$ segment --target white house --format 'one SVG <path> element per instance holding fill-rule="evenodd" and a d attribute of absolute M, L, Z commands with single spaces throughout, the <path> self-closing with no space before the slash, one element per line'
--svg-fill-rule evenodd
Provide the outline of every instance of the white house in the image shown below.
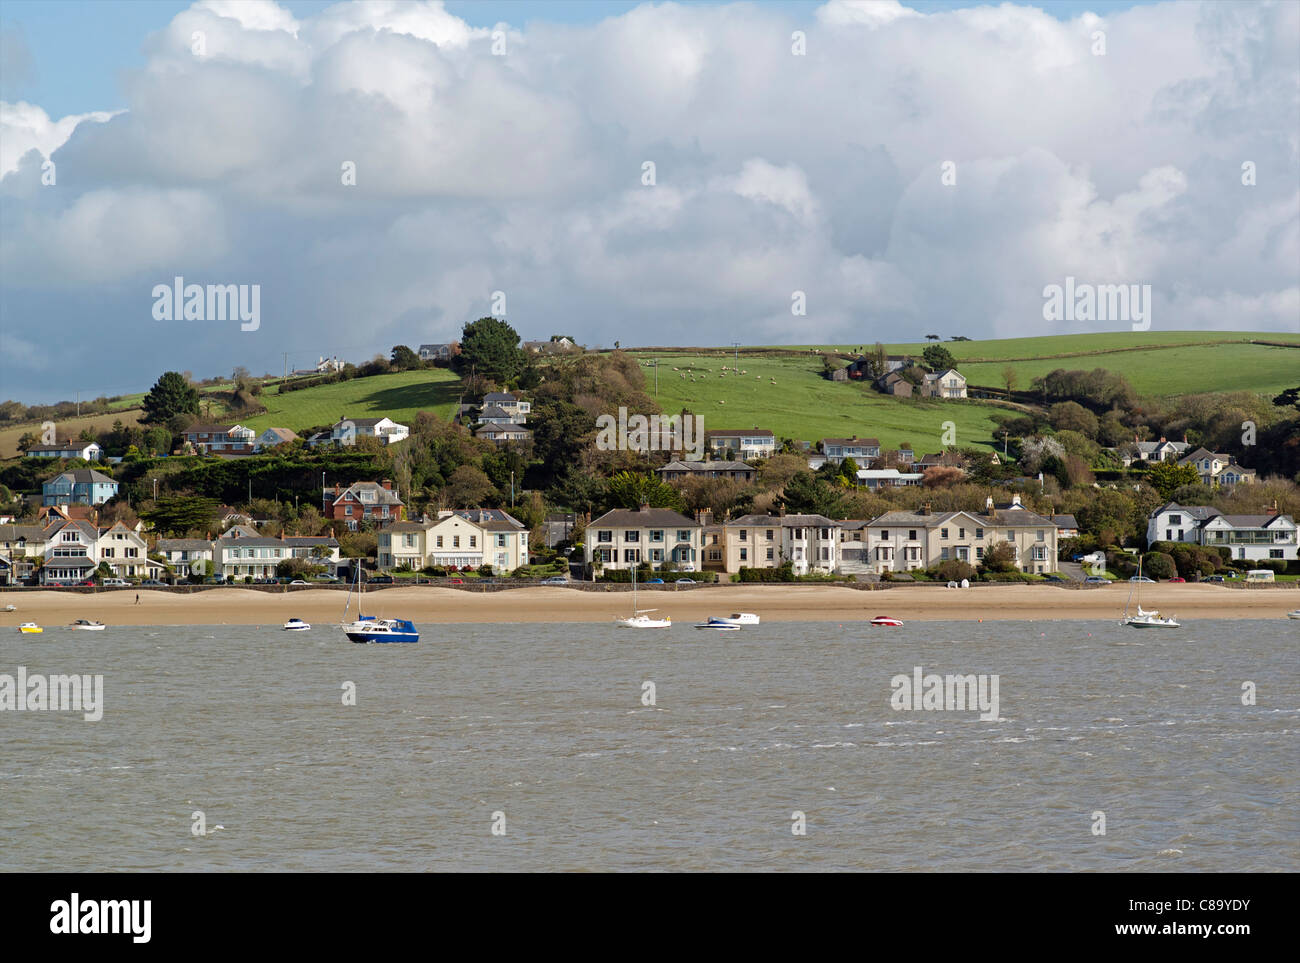
<path fill-rule="evenodd" d="M 1229 486 L 1245 482 L 1255 482 L 1257 473 L 1253 470 L 1240 466 L 1231 454 L 1213 453 L 1202 447 L 1186 455 L 1177 461 L 1180 466 L 1193 466 L 1200 477 L 1201 483 L 1209 487 L 1222 486 Z"/>
<path fill-rule="evenodd" d="M 705 431 L 705 444 L 710 455 L 723 460 L 734 460 L 765 459 L 774 454 L 777 445 L 774 433 L 770 430 L 755 428 L 751 430 L 738 430 L 722 429 Z"/>
<path fill-rule="evenodd" d="M 952 367 L 943 371 L 925 374 L 921 387 L 923 396 L 928 397 L 951 398 L 967 398 L 967 379 Z"/>
<path fill-rule="evenodd" d="M 35 458 L 82 459 L 88 461 L 100 461 L 104 450 L 95 442 L 66 440 L 62 442 L 56 442 L 52 444 L 38 444 L 27 449 L 24 453 L 26 457 Z"/>
<path fill-rule="evenodd" d="M 1263 515 L 1225 514 L 1210 506 L 1185 506 L 1170 502 L 1152 512 L 1148 519 L 1147 539 L 1149 544 L 1159 541 L 1191 543 L 1207 547 L 1227 547 L 1231 552 L 1231 558 L 1241 560 L 1293 560 L 1298 557 L 1297 525 L 1289 516 L 1278 513 L 1276 504 Z"/>
<path fill-rule="evenodd" d="M 920 473 L 903 473 L 894 468 L 885 469 L 861 469 L 856 473 L 859 484 L 872 490 L 887 487 L 896 487 L 920 485 L 924 476 Z"/>
<path fill-rule="evenodd" d="M 344 417 L 331 427 L 327 441 L 339 447 L 349 447 L 355 444 L 356 439 L 363 437 L 375 437 L 387 445 L 409 437 L 409 427 L 395 422 L 386 417 L 349 419 Z M 320 443 L 316 435 L 307 444 L 314 446 Z"/>
<path fill-rule="evenodd" d="M 637 510 L 613 510 L 593 521 L 587 526 L 585 543 L 588 561 L 608 569 L 628 570 L 644 561 L 656 568 L 670 562 L 680 571 L 696 571 L 700 561 L 702 524 L 671 510 L 644 506 Z"/>
<path fill-rule="evenodd" d="M 855 462 L 864 465 L 871 460 L 880 456 L 882 447 L 876 438 L 859 438 L 855 435 L 849 438 L 827 438 L 822 440 L 821 445 L 827 461 L 837 465 L 847 458 L 853 458 Z"/>

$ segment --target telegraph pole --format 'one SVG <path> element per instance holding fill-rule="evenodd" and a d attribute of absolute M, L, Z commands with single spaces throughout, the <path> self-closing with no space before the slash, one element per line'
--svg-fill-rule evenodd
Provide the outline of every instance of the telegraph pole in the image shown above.
<path fill-rule="evenodd" d="M 734 341 L 731 343 L 735 351 L 735 370 L 737 374 L 739 373 L 738 360 L 738 349 L 741 343 Z"/>

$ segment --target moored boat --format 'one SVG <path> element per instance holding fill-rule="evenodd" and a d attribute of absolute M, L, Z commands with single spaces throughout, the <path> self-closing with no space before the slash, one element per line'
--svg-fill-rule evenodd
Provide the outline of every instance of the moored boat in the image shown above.
<path fill-rule="evenodd" d="M 37 624 L 32 622 L 27 622 L 21 624 L 18 628 L 18 632 L 25 634 L 39 634 L 43 632 L 43 628 Z"/>
<path fill-rule="evenodd" d="M 1287 613 L 1288 618 L 1293 619 L 1300 619 L 1300 609 L 1296 609 L 1291 611 Z"/>
<path fill-rule="evenodd" d="M 310 624 L 298 618 L 291 618 L 282 625 L 283 630 L 290 631 L 306 631 L 311 629 Z"/>
<path fill-rule="evenodd" d="M 709 629 L 717 631 L 739 631 L 742 626 L 730 620 L 712 617 L 710 617 L 706 622 L 694 624 L 696 629 Z"/>
<path fill-rule="evenodd" d="M 900 620 L 895 618 L 883 616 L 877 616 L 871 620 L 870 624 L 874 626 L 889 627 L 902 627 L 904 623 Z"/>
<path fill-rule="evenodd" d="M 1170 628 L 1181 627 L 1173 616 L 1162 616 L 1160 612 L 1144 610 L 1140 604 L 1140 593 L 1139 588 L 1142 577 L 1142 560 L 1139 556 L 1138 573 L 1131 586 L 1129 600 L 1127 600 L 1120 624 L 1138 628 L 1158 628 L 1165 627 Z M 1129 616 L 1129 605 L 1136 591 L 1138 595 L 1137 608 L 1137 615 Z"/>
<path fill-rule="evenodd" d="M 91 620 L 79 619 L 71 623 L 70 627 L 75 630 L 94 631 L 103 631 L 106 627 L 104 623 Z"/>
<path fill-rule="evenodd" d="M 357 565 L 353 586 L 350 586 L 340 627 L 348 639 L 355 643 L 417 643 L 419 639 L 418 631 L 410 620 L 401 619 L 379 618 L 361 614 L 362 589 L 360 585 L 360 567 Z M 348 622 L 347 618 L 354 586 L 357 590 L 358 604 L 358 613 L 355 621 Z"/>
<path fill-rule="evenodd" d="M 636 608 L 636 570 L 633 566 L 631 573 L 633 604 L 633 615 L 626 618 L 615 618 L 615 628 L 666 628 L 671 627 L 671 617 L 665 617 L 661 619 L 653 618 L 644 613 L 657 611 L 656 609 L 640 610 Z"/>
<path fill-rule="evenodd" d="M 724 620 L 741 626 L 748 625 L 760 625 L 760 618 L 757 614 L 749 613 L 733 613 Z"/>

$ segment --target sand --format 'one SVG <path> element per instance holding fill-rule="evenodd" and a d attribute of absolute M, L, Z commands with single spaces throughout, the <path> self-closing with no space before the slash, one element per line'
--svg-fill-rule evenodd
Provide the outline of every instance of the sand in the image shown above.
<path fill-rule="evenodd" d="M 1129 593 L 1126 583 L 1086 589 L 1023 585 L 981 585 L 965 590 L 931 586 L 898 586 L 872 592 L 827 585 L 707 586 L 638 592 L 638 605 L 682 624 L 742 611 L 758 613 L 764 621 L 863 621 L 882 614 L 906 620 L 1029 620 L 1118 619 Z M 138 605 L 135 590 L 0 592 L 0 606 L 15 604 L 16 612 L 0 613 L 0 632 L 30 620 L 46 626 L 65 625 L 81 617 L 113 625 L 280 624 L 292 616 L 323 625 L 339 623 L 346 592 L 312 588 L 270 592 L 233 588 L 219 588 L 188 594 L 140 589 Z M 427 586 L 401 586 L 366 592 L 364 612 L 369 615 L 404 617 L 420 623 L 602 622 L 631 613 L 631 592 L 593 592 L 560 587 L 534 587 L 486 592 Z M 1234 589 L 1214 584 L 1144 584 L 1141 595 L 1143 607 L 1181 618 L 1279 619 L 1300 606 L 1300 591 L 1288 588 Z"/>

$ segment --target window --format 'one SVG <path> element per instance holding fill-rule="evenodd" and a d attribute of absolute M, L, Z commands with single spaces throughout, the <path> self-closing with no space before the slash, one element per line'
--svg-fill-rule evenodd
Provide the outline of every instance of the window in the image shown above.
<path fill-rule="evenodd" d="M 444 538 L 441 534 L 436 537 L 436 548 L 444 548 Z"/>
<path fill-rule="evenodd" d="M 975 530 L 975 538 L 978 540 L 982 540 L 984 537 L 984 532 L 983 528 L 977 527 Z"/>
<path fill-rule="evenodd" d="M 1036 531 L 1036 541 L 1041 542 L 1045 541 L 1045 531 L 1040 529 Z"/>
<path fill-rule="evenodd" d="M 949 550 L 946 546 L 941 549 L 941 554 L 940 556 L 941 560 L 949 560 Z"/>
<path fill-rule="evenodd" d="M 909 530 L 908 539 L 912 541 L 917 540 L 917 530 Z"/>
<path fill-rule="evenodd" d="M 677 530 L 677 540 L 680 542 L 686 542 L 690 541 L 690 534 L 689 530 Z"/>
<path fill-rule="evenodd" d="M 941 528 L 940 533 L 941 539 L 946 540 L 949 536 L 949 530 L 946 528 Z M 946 556 L 946 549 L 945 551 L 945 558 Z"/>
<path fill-rule="evenodd" d="M 880 533 L 880 538 L 883 540 L 889 540 L 889 530 L 882 530 Z"/>
<path fill-rule="evenodd" d="M 768 541 L 774 540 L 774 530 L 770 528 L 766 530 L 766 537 Z"/>
<path fill-rule="evenodd" d="M 1171 514 L 1169 517 L 1169 524 L 1175 526 L 1182 525 L 1180 514 Z"/>
<path fill-rule="evenodd" d="M 959 527 L 958 532 L 958 539 L 965 539 L 966 536 L 964 527 Z"/>
<path fill-rule="evenodd" d="M 821 550 L 821 561 L 828 561 L 830 557 L 830 549 L 824 546 Z"/>
<path fill-rule="evenodd" d="M 607 543 L 612 542 L 612 531 L 608 530 L 599 530 L 597 534 L 597 539 L 599 543 Z M 441 539 L 438 543 L 441 544 Z"/>
<path fill-rule="evenodd" d="M 472 548 L 478 547 L 476 545 L 476 536 L 472 535 L 469 538 L 469 547 Z"/>
<path fill-rule="evenodd" d="M 504 534 L 498 534 L 496 537 L 496 543 L 497 547 L 506 547 L 507 543 L 507 536 Z"/>
<path fill-rule="evenodd" d="M 1269 559 L 1280 559 L 1284 558 L 1284 551 L 1280 549 L 1269 549 Z"/>
<path fill-rule="evenodd" d="M 651 530 L 649 538 L 651 542 L 663 542 L 664 538 L 664 530 Z"/>
<path fill-rule="evenodd" d="M 740 561 L 747 561 L 747 549 L 742 547 L 739 551 Z"/>
<path fill-rule="evenodd" d="M 766 549 L 766 559 L 771 562 L 774 558 L 774 549 L 770 547 Z"/>
<path fill-rule="evenodd" d="M 113 558 L 115 549 L 111 548 L 105 548 L 102 553 L 103 558 Z"/>
<path fill-rule="evenodd" d="M 640 530 L 625 530 L 625 542 L 639 542 Z"/>
<path fill-rule="evenodd" d="M 353 506 L 349 505 L 345 507 L 345 516 L 352 516 L 353 512 Z"/>
<path fill-rule="evenodd" d="M 654 562 L 663 562 L 663 549 L 652 549 L 650 552 L 650 560 Z"/>
<path fill-rule="evenodd" d="M 453 536 L 453 543 L 452 548 L 460 548 L 460 536 L 456 535 L 458 536 Z"/>
<path fill-rule="evenodd" d="M 624 549 L 624 562 L 631 563 L 635 563 L 640 561 L 640 554 L 639 549 Z"/>
<path fill-rule="evenodd" d="M 976 546 L 976 559 L 983 559 L 984 555 L 984 548 L 981 546 Z"/>
<path fill-rule="evenodd" d="M 742 528 L 739 533 L 739 541 L 743 542 L 747 541 L 747 530 Z M 742 559 L 743 557 L 743 549 L 742 552 Z"/>

